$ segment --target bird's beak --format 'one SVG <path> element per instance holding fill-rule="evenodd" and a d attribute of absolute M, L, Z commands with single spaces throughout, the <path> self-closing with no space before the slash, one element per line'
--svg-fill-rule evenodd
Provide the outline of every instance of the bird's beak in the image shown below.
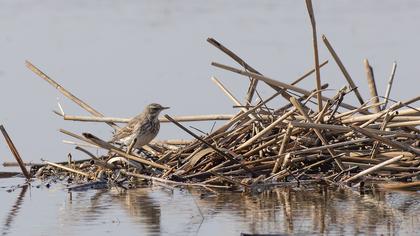
<path fill-rule="evenodd" d="M 162 110 L 169 109 L 171 107 L 162 107 Z"/>

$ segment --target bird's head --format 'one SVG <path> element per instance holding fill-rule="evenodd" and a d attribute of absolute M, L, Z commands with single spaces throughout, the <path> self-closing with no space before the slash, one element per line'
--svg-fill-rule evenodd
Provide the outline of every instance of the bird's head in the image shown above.
<path fill-rule="evenodd" d="M 169 107 L 164 107 L 159 104 L 155 103 L 151 103 L 153 104 L 149 104 L 146 108 L 146 112 L 151 116 L 154 117 L 158 117 L 158 116 L 162 110 L 169 109 Z"/>

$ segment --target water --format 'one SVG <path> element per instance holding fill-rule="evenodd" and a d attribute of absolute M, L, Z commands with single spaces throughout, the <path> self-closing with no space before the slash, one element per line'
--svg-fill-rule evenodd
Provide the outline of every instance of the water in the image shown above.
<path fill-rule="evenodd" d="M 59 235 L 132 235 L 136 234 L 153 235 L 238 235 L 242 232 L 253 233 L 277 233 L 303 235 L 412 235 L 420 230 L 420 218 L 418 214 L 420 206 L 420 197 L 419 193 L 403 192 L 385 192 L 377 191 L 371 194 L 360 196 L 356 194 L 319 187 L 280 188 L 257 195 L 251 195 L 237 192 L 221 193 L 217 196 L 201 196 L 202 191 L 195 189 L 177 189 L 172 191 L 161 187 L 143 188 L 124 191 L 116 189 L 106 190 L 92 190 L 81 192 L 67 192 L 62 184 L 54 184 L 49 188 L 36 182 L 30 187 L 16 188 L 11 192 L 7 192 L 11 187 L 2 188 L 12 182 L 19 183 L 23 179 L 2 179 L 0 193 L 3 204 L 1 204 L 0 227 L 2 235 L 24 235 L 27 231 L 32 235 L 49 235 L 53 233 Z"/>
<path fill-rule="evenodd" d="M 88 131 L 106 139 L 111 137 L 111 128 L 102 124 L 83 124 L 64 121 L 52 114 L 58 98 L 66 113 L 72 115 L 87 115 L 24 67 L 24 61 L 28 59 L 79 97 L 106 115 L 126 117 L 135 115 L 148 103 L 157 102 L 170 107 L 169 115 L 188 115 L 222 113 L 233 114 L 232 104 L 209 79 L 214 74 L 240 99 L 244 99 L 248 82 L 242 77 L 213 68 L 208 64 L 212 61 L 235 65 L 230 59 L 205 42 L 206 37 L 214 37 L 236 52 L 254 67 L 266 75 L 285 82 L 293 81 L 313 66 L 311 33 L 304 1 L 287 0 L 203 1 L 184 0 L 124 1 L 95 0 L 91 1 L 21 0 L 0 0 L 0 81 L 2 85 L 0 122 L 5 125 L 25 161 L 39 162 L 41 157 L 55 162 L 64 160 L 70 151 L 75 159 L 86 158 L 70 145 L 63 144 L 62 139 L 70 139 L 56 131 L 61 127 L 78 133 Z M 57 185 L 49 189 L 34 187 L 7 192 L 11 185 L 22 183 L 22 179 L 0 179 L 0 200 L 0 218 L 2 235 L 48 235 L 52 234 L 73 235 L 109 234 L 236 235 L 242 232 L 313 234 L 359 234 L 410 235 L 419 231 L 418 207 L 419 193 L 391 192 L 376 193 L 373 197 L 360 197 L 338 192 L 322 191 L 315 189 L 306 190 L 280 189 L 271 193 L 257 196 L 245 196 L 238 193 L 203 199 L 195 192 L 175 190 L 174 194 L 160 188 L 132 190 L 126 193 L 93 191 L 69 194 Z M 367 57 L 374 68 L 379 94 L 384 93 L 393 60 L 399 62 L 391 98 L 405 100 L 418 95 L 418 60 L 420 35 L 417 30 L 420 19 L 420 2 L 407 0 L 395 1 L 376 0 L 363 2 L 331 1 L 313 1 L 319 34 L 326 34 L 365 98 L 369 97 L 362 60 Z M 321 71 L 322 81 L 335 90 L 347 84 L 332 59 L 329 64 Z M 163 124 L 158 139 L 191 138 L 175 127 Z M 0 157 L 2 161 L 14 161 L 5 143 L 0 140 Z M 188 124 L 208 132 L 214 124 L 203 122 Z M 263 97 L 271 95 L 273 90 L 262 85 L 258 90 Z M 300 85 L 309 90 L 315 87 L 314 79 L 309 79 Z M 321 60 L 331 58 L 319 40 Z M 286 101 L 279 99 L 272 104 L 277 107 L 284 105 Z M 355 97 L 348 96 L 344 102 L 356 104 Z"/>

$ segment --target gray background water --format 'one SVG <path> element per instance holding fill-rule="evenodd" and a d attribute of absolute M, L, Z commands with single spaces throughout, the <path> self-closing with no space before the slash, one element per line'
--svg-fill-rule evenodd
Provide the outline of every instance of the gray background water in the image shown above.
<path fill-rule="evenodd" d="M 61 127 L 75 132 L 90 131 L 104 138 L 111 137 L 111 129 L 103 124 L 66 122 L 53 114 L 58 98 L 67 114 L 88 115 L 84 111 L 65 98 L 26 68 L 23 61 L 29 60 L 76 95 L 106 115 L 111 116 L 130 117 L 141 111 L 147 103 L 156 102 L 172 107 L 168 115 L 188 115 L 222 113 L 235 113 L 231 103 L 208 78 L 215 74 L 238 98 L 243 99 L 248 85 L 247 79 L 209 66 L 212 60 L 236 66 L 231 60 L 205 41 L 207 37 L 214 37 L 236 52 L 261 72 L 282 82 L 291 82 L 313 66 L 311 32 L 305 5 L 303 1 L 191 1 L 110 1 L 0 0 L 0 122 L 5 125 L 25 161 L 39 161 L 40 157 L 55 161 L 64 160 L 68 152 L 73 152 L 76 159 L 84 157 L 60 141 L 68 138 L 56 131 Z M 367 57 L 374 68 L 379 93 L 383 95 L 394 59 L 399 63 L 391 98 L 402 100 L 418 95 L 420 1 L 334 1 L 313 1 L 319 34 L 326 34 L 365 97 L 369 97 L 362 60 Z M 29 190 L 24 198 L 25 205 L 9 227 L 6 223 L 21 189 L 10 193 L 1 190 L 3 232 L 18 234 L 30 229 L 36 235 L 45 235 L 54 230 L 66 235 L 78 232 L 127 233 L 141 232 L 194 234 L 201 220 L 187 193 L 166 196 L 161 192 L 134 192 L 135 199 L 123 200 L 131 195 L 125 195 L 112 202 L 113 196 L 108 194 L 95 206 L 95 192 L 74 195 L 74 204 L 69 203 L 68 194 L 60 190 Z M 290 215 L 287 202 L 281 201 L 278 206 L 267 206 L 258 202 L 254 205 L 246 205 L 245 209 L 234 207 L 240 197 L 230 201 L 224 198 L 219 201 L 228 205 L 215 215 L 213 206 L 204 209 L 208 220 L 202 225 L 200 233 L 253 231 L 258 232 L 321 232 L 334 234 L 340 232 L 391 233 L 409 234 L 415 231 L 419 221 L 412 207 L 419 201 L 417 195 L 399 196 L 396 203 L 403 202 L 402 212 L 370 210 L 357 220 L 362 226 L 350 225 L 363 209 L 376 209 L 369 205 L 358 208 L 359 200 L 337 199 L 332 209 L 324 211 L 331 201 L 298 202 L 295 224 L 281 214 Z M 346 84 L 335 63 L 331 61 L 321 72 L 322 82 L 331 84 L 329 88 L 338 89 Z M 164 124 L 158 139 L 190 138 L 175 127 Z M 144 216 L 120 203 L 132 201 L 150 206 Z M 7 147 L 0 138 L 0 160 L 14 161 Z M 320 59 L 332 59 L 320 40 Z M 339 220 L 334 220 L 338 212 L 348 211 L 353 205 L 355 211 Z M 315 87 L 314 77 L 300 85 L 308 90 Z M 205 131 L 209 131 L 212 122 L 192 124 Z M 259 90 L 265 98 L 273 92 L 262 85 Z M 309 215 L 318 220 L 320 214 L 325 214 L 321 223 L 316 220 L 303 221 Z M 378 215 L 385 215 L 384 221 L 370 221 Z M 171 203 L 180 207 L 167 210 L 171 199 L 176 199 Z M 349 95 L 347 102 L 356 104 L 355 96 Z M 278 98 L 274 105 L 279 106 L 285 102 Z M 10 185 L 10 180 L 4 180 L 1 186 Z M 393 203 L 392 195 L 386 199 Z M 310 196 L 315 199 L 323 196 Z"/>

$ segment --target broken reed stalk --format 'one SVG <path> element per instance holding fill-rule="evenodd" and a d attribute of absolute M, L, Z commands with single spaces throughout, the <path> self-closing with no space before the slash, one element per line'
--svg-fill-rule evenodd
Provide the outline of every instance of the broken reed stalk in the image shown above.
<path fill-rule="evenodd" d="M 387 112 L 383 120 L 381 125 L 380 130 L 385 130 L 387 126 L 387 124 L 399 113 L 397 112 Z M 378 141 L 375 141 L 373 147 L 372 145 L 371 157 L 369 158 L 373 159 L 375 158 L 380 144 L 382 144 Z"/>
<path fill-rule="evenodd" d="M 259 75 L 263 75 L 248 64 L 236 54 L 224 46 L 219 42 L 212 38 L 208 38 L 207 41 L 214 46 L 226 54 L 230 57 L 236 62 L 240 65 L 246 70 Z M 251 82 L 247 93 L 246 102 L 248 104 L 250 103 L 255 92 L 258 80 L 257 78 L 251 77 Z M 292 85 L 296 84 L 307 77 L 313 73 L 317 69 L 313 69 L 302 76 L 292 83 Z M 288 99 L 290 98 L 284 91 L 280 91 L 282 96 Z M 278 91 L 277 87 L 274 86 L 268 83 L 267 83 L 269 86 Z M 324 62 L 318 67 L 321 67 L 327 64 L 328 60 Z"/>
<path fill-rule="evenodd" d="M 303 94 L 307 96 L 310 96 L 311 92 L 307 90 L 303 89 L 300 88 L 294 85 L 287 84 L 270 78 L 268 77 L 257 74 L 251 72 L 240 70 L 236 68 L 232 67 L 222 64 L 216 62 L 212 62 L 211 65 L 216 67 L 230 71 L 236 73 L 246 76 L 252 77 L 263 81 L 272 86 L 282 89 L 286 89 Z M 347 109 L 352 110 L 354 110 L 358 108 L 346 103 L 341 103 L 340 106 Z M 321 96 L 322 100 L 326 101 L 331 100 L 331 99 L 327 97 Z M 369 112 L 361 111 L 362 114 L 370 114 Z"/>
<path fill-rule="evenodd" d="M 278 155 L 280 156 L 285 152 L 287 144 L 288 144 L 290 136 L 292 132 L 293 128 L 293 127 L 289 122 L 289 124 L 283 137 L 283 138 Z M 282 165 L 283 163 L 284 158 L 283 157 L 279 157 L 276 161 L 272 171 L 272 174 L 276 174 Z"/>
<path fill-rule="evenodd" d="M 245 112 L 235 117 L 218 129 L 211 134 L 207 136 L 206 140 L 207 139 L 211 138 L 220 133 L 226 130 L 230 127 L 237 122 L 241 120 L 245 117 L 254 112 L 261 107 L 279 95 L 282 92 L 277 92 L 265 100 L 261 102 L 257 105 Z"/>
<path fill-rule="evenodd" d="M 294 85 L 295 85 L 301 81 L 308 77 L 316 71 L 316 69 L 312 69 L 306 73 L 291 83 L 289 84 Z M 319 67 L 321 68 L 325 65 L 330 61 L 326 60 L 322 63 L 321 63 Z"/>
<path fill-rule="evenodd" d="M 404 155 L 400 155 L 393 158 L 376 165 L 361 172 L 355 175 L 344 181 L 345 183 L 349 183 L 354 181 L 360 178 L 361 177 L 371 173 L 377 171 L 386 166 L 399 161 L 404 157 Z"/>
<path fill-rule="evenodd" d="M 419 187 L 420 185 L 420 181 L 412 181 L 414 182 L 402 183 L 388 183 L 378 184 L 379 187 L 386 189 L 400 190 L 404 190 L 414 188 L 414 189 Z"/>
<path fill-rule="evenodd" d="M 67 158 L 68 156 L 68 163 L 67 163 L 69 167 L 72 167 L 72 157 L 71 153 L 68 153 Z"/>
<path fill-rule="evenodd" d="M 176 121 L 172 119 L 169 115 L 165 115 L 165 117 L 177 126 L 195 138 L 204 144 L 211 148 L 223 157 L 227 159 L 228 160 L 241 165 L 243 169 L 252 174 L 255 175 L 255 173 L 250 169 L 246 166 L 230 156 L 216 147 L 198 136 L 180 124 Z"/>
<path fill-rule="evenodd" d="M 76 142 L 67 140 L 62 140 L 63 143 L 82 147 L 99 148 L 95 145 L 84 143 Z"/>
<path fill-rule="evenodd" d="M 378 114 L 378 116 L 374 117 L 371 119 L 367 121 L 360 125 L 360 128 L 364 128 L 368 126 L 373 123 L 378 121 L 379 123 L 379 119 L 384 119 L 385 116 L 390 112 L 395 111 L 396 108 L 398 104 L 394 104 L 394 106 L 384 111 L 375 114 Z"/>
<path fill-rule="evenodd" d="M 403 102 L 398 102 L 389 108 L 395 110 L 396 110 L 413 103 L 418 101 L 420 100 L 420 96 L 417 96 L 413 98 Z M 420 110 L 415 108 L 410 107 L 411 109 L 415 109 L 416 112 L 420 112 Z"/>
<path fill-rule="evenodd" d="M 333 157 L 329 157 L 326 159 L 321 160 L 309 165 L 305 166 L 304 168 L 295 170 L 293 173 L 294 174 L 301 173 L 296 177 L 298 178 L 303 175 L 309 170 L 313 168 L 329 162 L 333 160 Z M 343 171 L 345 170 L 340 170 Z"/>
<path fill-rule="evenodd" d="M 219 81 L 216 77 L 212 76 L 211 79 L 228 97 L 228 98 L 232 100 L 235 105 L 240 106 L 240 109 L 244 112 L 248 111 L 247 110 L 240 102 L 238 99 L 236 99 L 234 95 Z M 256 117 L 254 115 L 250 114 L 249 113 L 250 118 L 256 119 Z"/>
<path fill-rule="evenodd" d="M 243 149 L 256 142 L 257 140 L 270 131 L 275 127 L 284 122 L 285 118 L 286 119 L 297 110 L 293 109 L 284 114 L 278 118 L 268 126 L 264 129 L 258 133 L 250 139 L 237 148 L 237 150 Z"/>
<path fill-rule="evenodd" d="M 86 116 L 68 115 L 64 115 L 58 114 L 63 117 L 64 120 L 78 121 L 95 122 L 106 122 L 123 123 L 127 123 L 133 118 L 129 118 L 107 117 L 102 117 Z M 225 114 L 216 114 L 212 115 L 203 115 L 181 116 L 177 116 L 173 117 L 176 121 L 181 122 L 207 121 L 225 120 L 229 120 L 233 118 L 234 116 L 235 115 Z M 159 117 L 159 121 L 163 123 L 167 123 L 169 122 L 166 118 L 162 117 Z"/>
<path fill-rule="evenodd" d="M 71 100 L 90 113 L 95 116 L 99 117 L 103 117 L 103 114 L 102 114 L 74 95 L 55 81 L 39 69 L 32 64 L 31 62 L 27 61 L 26 62 L 26 66 L 32 71 L 36 74 L 54 87 L 65 96 Z M 120 128 L 117 125 L 111 122 L 107 122 L 107 124 L 111 126 L 112 128 L 116 129 Z"/>
<path fill-rule="evenodd" d="M 308 122 L 313 123 L 313 122 L 312 118 L 310 118 L 306 111 L 303 108 L 299 101 L 297 101 L 293 96 L 290 100 L 290 101 L 296 108 L 305 118 Z M 337 156 L 333 150 L 329 148 L 327 149 L 331 156 L 334 160 L 339 168 L 342 170 L 344 170 L 345 169 L 341 161 Z M 313 128 L 313 129 L 315 133 L 321 141 L 323 145 L 328 145 L 328 143 L 324 136 L 323 135 L 317 128 Z"/>
<path fill-rule="evenodd" d="M 348 132 L 352 131 L 352 128 L 346 126 L 336 125 L 322 124 L 318 124 L 307 122 L 309 123 L 304 123 L 296 121 L 291 121 L 290 123 L 295 127 L 310 128 L 323 129 L 333 131 L 344 132 Z M 374 129 L 366 128 L 362 128 L 365 130 L 370 132 L 374 134 L 383 135 L 394 135 L 398 137 L 419 138 L 420 136 L 415 134 L 405 133 L 397 131 L 388 131 L 384 130 L 384 131 Z"/>
<path fill-rule="evenodd" d="M 123 151 L 118 149 L 110 144 L 102 140 L 91 134 L 87 133 L 83 133 L 83 136 L 80 136 L 71 132 L 67 131 L 63 129 L 58 130 L 65 134 L 88 143 L 104 149 L 108 150 L 124 157 L 131 160 L 139 162 L 146 165 L 149 165 L 156 168 L 161 169 L 167 170 L 171 168 L 164 165 L 159 164 L 152 161 L 147 160 L 140 157 L 128 154 L 127 153 Z"/>
<path fill-rule="evenodd" d="M 3 162 L 2 165 L 4 167 L 18 167 L 19 165 L 19 163 L 17 162 Z M 23 164 L 26 166 L 38 166 L 43 164 L 37 163 L 27 162 Z"/>
<path fill-rule="evenodd" d="M 393 118 L 392 122 L 401 122 L 414 121 L 418 121 L 420 120 L 420 116 L 404 116 L 400 115 L 400 111 L 393 111 L 399 113 Z M 379 121 L 384 119 L 382 116 L 380 120 L 379 118 Z"/>
<path fill-rule="evenodd" d="M 29 166 L 38 168 L 47 165 L 43 163 L 25 163 L 25 166 Z M 3 165 L 5 167 L 17 167 L 20 165 L 16 162 L 4 162 Z M 75 164 L 80 164 L 84 162 L 89 161 L 89 159 L 84 159 L 80 160 L 73 160 L 72 163 Z M 64 165 L 68 164 L 68 161 L 63 161 L 65 162 L 56 162 L 56 164 L 60 164 Z"/>
<path fill-rule="evenodd" d="M 416 167 L 411 167 L 393 166 L 385 166 L 381 168 L 383 171 L 402 172 L 413 172 L 420 171 L 420 168 Z M 373 167 L 371 166 L 373 165 L 359 162 L 343 162 L 344 164 L 352 166 L 357 166 L 361 168 L 362 169 L 367 169 Z"/>
<path fill-rule="evenodd" d="M 416 121 L 397 122 L 390 123 L 386 126 L 389 128 L 407 127 L 412 126 L 419 126 L 420 124 L 420 120 L 416 120 Z"/>
<path fill-rule="evenodd" d="M 236 54 L 230 50 L 214 39 L 212 38 L 208 38 L 207 41 L 208 42 L 226 54 L 243 67 L 247 70 L 260 74 L 258 71 L 253 68 L 242 59 Z M 257 86 L 258 82 L 259 81 L 253 78 L 252 77 L 250 85 L 247 92 L 246 101 L 247 104 L 251 102 Z"/>
<path fill-rule="evenodd" d="M 337 114 L 334 116 L 335 120 L 338 120 L 347 119 L 347 117 L 350 117 L 358 113 L 361 113 L 362 111 L 366 111 L 372 107 L 374 106 L 381 105 L 384 103 L 382 102 L 378 103 L 369 105 L 370 101 L 367 102 L 358 108 L 354 110 L 347 111 L 339 114 Z"/>
<path fill-rule="evenodd" d="M 379 103 L 379 99 L 375 81 L 374 76 L 373 69 L 370 65 L 367 59 L 365 59 L 364 62 L 367 79 L 370 93 L 373 100 L 373 103 Z M 377 113 L 381 111 L 380 106 L 374 106 L 373 109 L 373 111 Z"/>
<path fill-rule="evenodd" d="M 322 35 L 322 38 L 325 45 L 334 59 L 344 76 L 350 86 L 354 91 L 357 98 L 360 104 L 363 105 L 364 103 L 363 99 L 358 89 L 350 75 L 343 64 L 341 60 L 331 45 L 329 41 L 325 35 Z"/>
<path fill-rule="evenodd" d="M 217 176 L 231 183 L 240 187 L 244 187 L 248 189 L 249 189 L 250 186 L 246 184 L 239 182 L 231 178 L 227 177 L 222 174 L 218 173 L 214 171 L 208 171 L 215 176 Z"/>
<path fill-rule="evenodd" d="M 234 53 L 225 47 L 215 40 L 211 38 L 210 37 L 207 41 L 225 53 L 242 66 L 243 66 L 246 71 L 250 71 L 256 74 L 261 75 L 263 75 L 249 65 L 247 63 Z M 251 101 L 257 85 L 257 79 L 253 77 L 249 77 L 251 78 L 251 82 L 247 93 L 246 104 L 250 104 Z M 280 93 L 287 101 L 290 97 L 290 96 L 283 88 L 279 88 L 270 84 L 266 83 L 275 90 L 280 92 Z"/>
<path fill-rule="evenodd" d="M 104 168 L 113 170 L 116 169 L 115 165 L 114 165 L 111 163 L 107 163 L 107 162 L 102 160 L 98 158 L 90 152 L 87 150 L 79 146 L 78 146 L 74 148 L 86 154 L 90 157 L 91 157 L 95 164 Z"/>
<path fill-rule="evenodd" d="M 399 102 L 395 104 L 388 109 L 383 111 L 381 111 L 375 114 L 368 120 L 361 125 L 359 126 L 362 128 L 366 127 L 372 123 L 376 121 L 382 117 L 387 113 L 393 111 L 395 111 L 404 106 L 408 106 L 410 104 L 419 100 L 420 100 L 420 96 L 414 98 L 404 102 Z"/>
<path fill-rule="evenodd" d="M 355 131 L 360 133 L 371 138 L 381 142 L 395 148 L 414 153 L 418 155 L 420 155 L 420 150 L 413 147 L 404 143 L 390 140 L 388 139 L 375 134 L 363 128 L 358 127 L 354 125 L 349 126 Z"/>
<path fill-rule="evenodd" d="M 353 144 L 369 142 L 373 139 L 370 138 L 362 138 L 358 139 L 347 141 L 332 144 L 324 145 L 322 146 L 309 148 L 301 150 L 289 152 L 293 155 L 296 155 L 313 153 L 317 153 L 320 151 L 327 150 L 325 149 L 332 148 L 337 148 L 347 146 Z M 393 135 L 383 136 L 391 138 L 396 136 Z"/>
<path fill-rule="evenodd" d="M 392 68 L 391 74 L 389 79 L 388 82 L 388 83 L 384 97 L 385 101 L 385 105 L 384 103 L 382 110 L 386 109 L 388 102 L 389 97 L 391 90 L 394 78 L 397 66 L 397 64 L 398 63 L 394 62 Z"/>
<path fill-rule="evenodd" d="M 79 146 L 76 146 L 75 149 L 81 151 L 86 154 L 93 159 L 98 159 L 96 156 L 87 150 Z"/>
<path fill-rule="evenodd" d="M 321 111 L 323 106 L 322 105 L 321 84 L 321 80 L 320 71 L 319 60 L 318 49 L 317 38 L 316 25 L 314 13 L 312 5 L 312 0 L 306 0 L 306 4 L 311 23 L 312 29 L 312 38 L 313 44 L 314 56 L 316 75 L 316 89 L 320 92 L 317 96 L 318 109 L 319 113 Z"/>
<path fill-rule="evenodd" d="M 44 163 L 54 167 L 62 169 L 66 171 L 81 175 L 87 177 L 91 179 L 97 179 L 96 177 L 84 172 L 71 168 L 55 163 L 47 161 L 48 160 L 42 160 Z"/>
<path fill-rule="evenodd" d="M 268 126 L 261 131 L 255 135 L 250 139 L 237 148 L 237 150 L 239 150 L 249 146 L 256 142 L 256 141 L 270 131 L 277 126 L 282 123 L 284 123 L 284 120 L 294 113 L 295 113 L 296 109 L 291 109 L 278 118 Z M 311 95 L 307 97 L 305 102 L 312 98 L 313 95 L 315 95 L 315 93 L 312 93 Z"/>
<path fill-rule="evenodd" d="M 232 188 L 230 186 L 216 185 L 207 184 L 193 183 L 187 183 L 174 181 L 160 178 L 156 177 L 153 177 L 145 175 L 135 173 L 124 171 L 123 170 L 123 174 L 143 179 L 150 180 L 151 180 L 164 183 L 169 184 L 180 186 L 189 186 L 202 187 L 217 188 L 224 189 L 228 189 Z"/>
<path fill-rule="evenodd" d="M 375 114 L 378 115 L 371 118 L 371 119 L 367 121 L 360 125 L 361 128 L 364 128 L 373 123 L 381 118 L 383 118 L 387 113 L 395 111 L 401 107 L 408 104 L 413 102 L 417 100 L 416 99 L 412 99 L 408 101 L 403 103 L 404 102 L 399 102 L 395 104 L 388 109 L 385 110 Z"/>
<path fill-rule="evenodd" d="M 381 115 L 382 114 L 377 113 L 376 114 L 364 115 L 348 118 L 342 119 L 341 122 L 345 124 L 352 123 L 362 122 L 367 121 L 371 119 Z M 412 117 L 416 115 L 420 115 L 420 107 L 417 108 L 413 109 L 411 109 L 399 110 L 398 113 L 399 113 L 398 117 L 395 117 L 395 120 L 399 121 L 401 117 L 405 115 Z M 413 119 L 414 118 L 406 118 L 410 120 L 401 120 L 404 121 L 413 121 Z M 417 120 L 415 117 L 414 119 Z"/>
<path fill-rule="evenodd" d="M 80 140 L 85 142 L 95 147 L 99 147 L 97 148 L 101 147 L 90 140 L 84 137 L 73 133 L 69 131 L 63 129 L 59 129 L 59 133 L 60 132 L 67 135 Z"/>
<path fill-rule="evenodd" d="M 100 147 L 108 150 L 124 157 L 131 160 L 139 162 L 146 165 L 149 165 L 156 168 L 165 170 L 169 170 L 171 168 L 170 167 L 156 163 L 152 161 L 147 160 L 141 157 L 132 155 L 118 149 L 112 145 L 108 143 L 89 133 L 83 133 L 84 138 L 86 138 Z"/>
<path fill-rule="evenodd" d="M 20 172 L 0 172 L 0 179 L 5 178 L 10 178 L 15 177 L 21 174 Z"/>
<path fill-rule="evenodd" d="M 181 145 L 187 145 L 191 144 L 192 141 L 191 140 L 175 139 L 169 139 L 165 140 L 152 140 L 151 144 L 166 145 L 176 145 L 174 146 Z"/>
<path fill-rule="evenodd" d="M 3 125 L 0 125 L 0 129 L 5 139 L 8 146 L 11 151 L 24 175 L 27 180 L 31 179 L 31 175 L 30 174 L 27 170 L 25 166 L 25 164 L 21 158 L 19 153 L 8 134 Z"/>

